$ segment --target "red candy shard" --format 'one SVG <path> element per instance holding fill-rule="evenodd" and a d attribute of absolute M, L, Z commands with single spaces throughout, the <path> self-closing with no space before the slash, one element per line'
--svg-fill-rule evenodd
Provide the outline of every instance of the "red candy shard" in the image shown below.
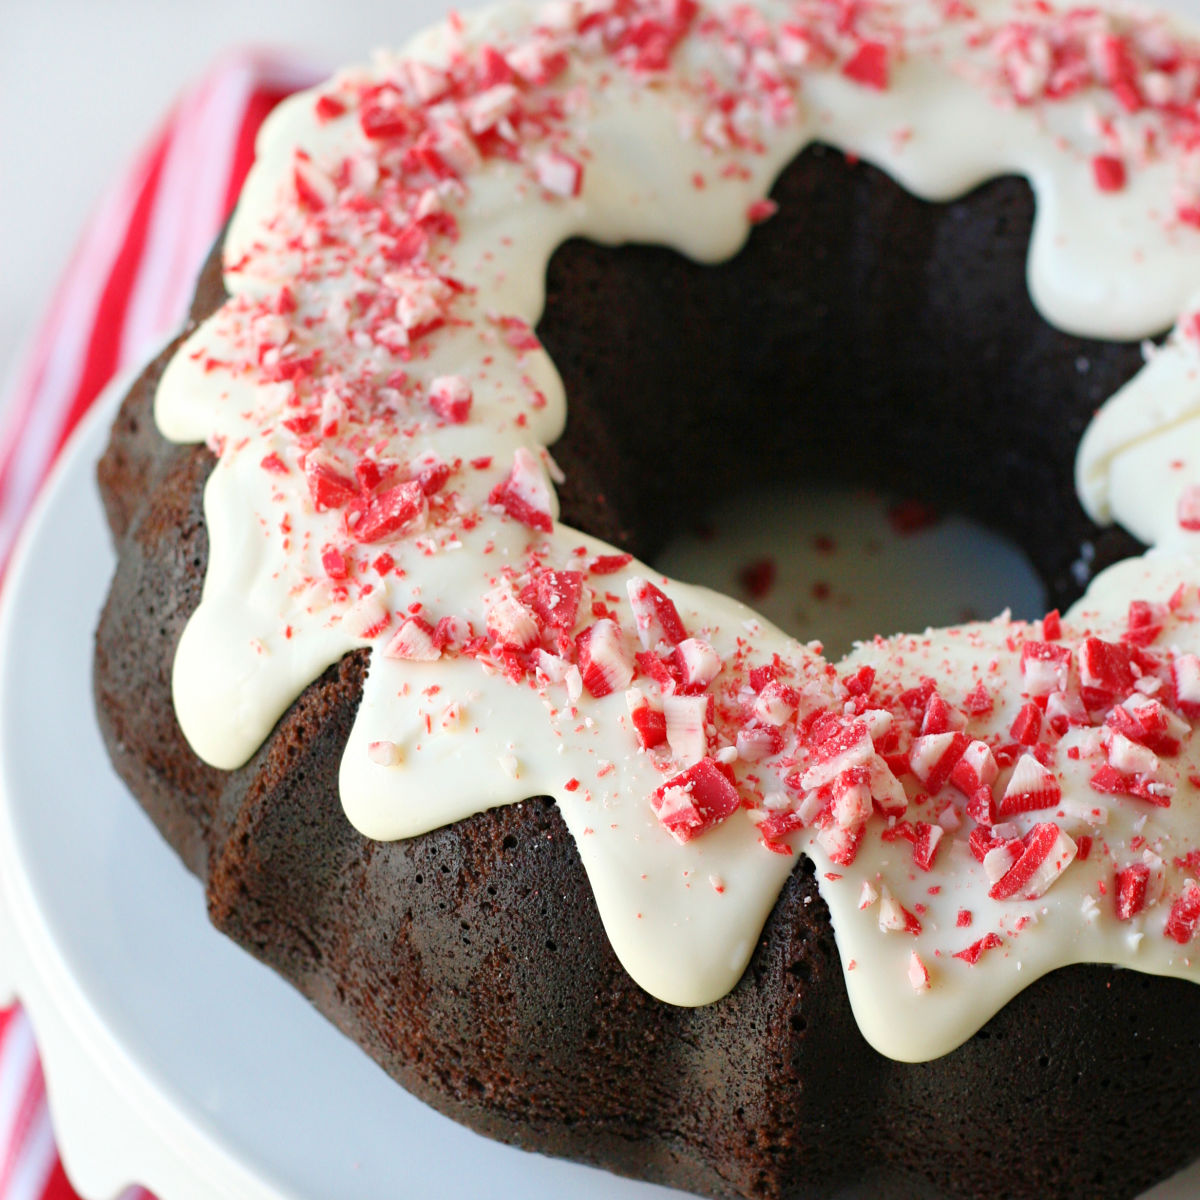
<path fill-rule="evenodd" d="M 663 709 L 666 722 L 666 734 L 668 744 L 674 757 L 684 763 L 691 764 L 704 757 L 708 753 L 714 704 L 712 696 L 671 694 L 663 697 Z"/>
<path fill-rule="evenodd" d="M 1164 627 L 1167 611 L 1164 606 L 1141 600 L 1135 600 L 1130 603 L 1127 615 L 1127 628 L 1122 637 L 1123 642 L 1139 646 L 1151 645 L 1161 633 Z"/>
<path fill-rule="evenodd" d="M 804 821 L 798 812 L 791 810 L 786 810 L 771 813 L 758 825 L 759 838 L 765 846 L 779 853 L 791 853 L 790 847 L 781 841 L 787 834 L 804 827 Z"/>
<path fill-rule="evenodd" d="M 1200 717 L 1200 657 L 1194 654 L 1183 654 L 1176 657 L 1172 664 L 1171 672 L 1175 706 L 1185 717 L 1194 719 Z"/>
<path fill-rule="evenodd" d="M 348 576 L 348 567 L 344 554 L 334 546 L 327 546 L 322 549 L 321 559 L 326 575 L 331 579 L 337 581 L 345 580 Z"/>
<path fill-rule="evenodd" d="M 953 957 L 960 959 L 971 965 L 976 965 L 983 954 L 988 950 L 998 948 L 1004 944 L 1002 939 L 995 932 L 990 932 L 961 951 L 955 953 Z"/>
<path fill-rule="evenodd" d="M 1195 880 L 1187 879 L 1181 893 L 1173 903 L 1164 930 L 1164 935 L 1184 946 L 1192 940 L 1200 923 L 1200 887 Z"/>
<path fill-rule="evenodd" d="M 501 84 L 514 83 L 517 78 L 517 74 L 502 53 L 493 46 L 489 44 L 483 46 L 479 53 L 479 85 L 482 90 Z"/>
<path fill-rule="evenodd" d="M 859 766 L 842 772 L 832 785 L 832 799 L 829 811 L 836 825 L 844 829 L 856 829 L 861 827 L 873 812 L 869 773 L 865 767 Z"/>
<path fill-rule="evenodd" d="M 359 490 L 355 481 L 339 469 L 340 464 L 317 450 L 305 456 L 304 472 L 309 492 L 317 511 L 341 508 L 359 495 Z"/>
<path fill-rule="evenodd" d="M 931 986 L 931 981 L 928 969 L 918 954 L 914 951 L 910 955 L 909 965 L 907 973 L 910 984 L 916 992 L 922 992 L 928 990 Z"/>
<path fill-rule="evenodd" d="M 1171 790 L 1170 785 L 1121 772 L 1110 764 L 1104 764 L 1092 776 L 1090 782 L 1092 789 L 1103 794 L 1126 795 L 1136 797 L 1158 807 L 1171 807 Z"/>
<path fill-rule="evenodd" d="M 292 177 L 296 198 L 301 208 L 310 213 L 319 212 L 335 202 L 337 194 L 336 188 L 329 176 L 312 162 L 311 158 L 302 151 L 297 151 L 294 157 Z"/>
<path fill-rule="evenodd" d="M 1099 191 L 1110 193 L 1120 191 L 1125 187 L 1127 179 L 1125 164 L 1121 158 L 1110 155 L 1096 155 L 1092 160 L 1093 177 Z"/>
<path fill-rule="evenodd" d="M 1117 697 L 1125 694 L 1132 688 L 1134 681 L 1129 648 L 1125 646 L 1104 641 L 1094 637 L 1084 639 L 1078 653 L 1081 685 L 1084 691 L 1085 702 L 1091 707 L 1099 707 Z"/>
<path fill-rule="evenodd" d="M 650 797 L 650 803 L 659 820 L 678 842 L 684 843 L 702 834 L 724 820 L 740 807 L 740 798 L 736 787 L 722 766 L 710 758 L 703 758 L 658 788 Z"/>
<path fill-rule="evenodd" d="M 757 762 L 780 753 L 784 749 L 785 740 L 782 732 L 777 727 L 755 723 L 744 726 L 737 731 L 736 744 L 739 759 L 746 762 Z"/>
<path fill-rule="evenodd" d="M 401 533 L 409 532 L 424 524 L 427 512 L 427 500 L 419 482 L 410 481 L 393 486 L 369 500 L 353 524 L 351 532 L 358 541 L 366 543 L 373 542 Z"/>
<path fill-rule="evenodd" d="M 770 199 L 760 199 L 749 204 L 746 215 L 748 220 L 752 224 L 759 224 L 764 222 L 774 215 L 778 210 L 778 204 Z"/>
<path fill-rule="evenodd" d="M 382 472 L 377 462 L 368 458 L 361 458 L 355 465 L 354 472 L 360 491 L 371 491 L 378 485 L 382 477 Z"/>
<path fill-rule="evenodd" d="M 985 785 L 979 787 L 972 792 L 968 801 L 966 811 L 968 816 L 982 826 L 989 828 L 997 822 L 997 814 L 993 795 L 990 787 Z"/>
<path fill-rule="evenodd" d="M 998 838 L 993 835 L 990 828 L 981 825 L 971 831 L 968 841 L 970 852 L 981 864 L 989 852 L 999 846 L 1005 845 L 1003 839 Z"/>
<path fill-rule="evenodd" d="M 522 651 L 530 649 L 538 643 L 540 632 L 536 615 L 524 604 L 505 589 L 499 588 L 484 597 L 487 606 L 486 625 L 496 648 L 501 650 Z"/>
<path fill-rule="evenodd" d="M 1113 707 L 1107 715 L 1106 725 L 1162 757 L 1174 757 L 1182 749 L 1182 739 L 1189 733 L 1189 725 L 1156 699 L 1135 694 L 1121 704 Z"/>
<path fill-rule="evenodd" d="M 632 562 L 632 554 L 599 555 L 589 563 L 588 572 L 594 575 L 603 575 L 616 573 Z"/>
<path fill-rule="evenodd" d="M 881 91 L 887 89 L 889 82 L 888 48 L 884 43 L 865 40 L 842 66 L 842 74 L 851 79 L 867 87 Z"/>
<path fill-rule="evenodd" d="M 539 184 L 549 193 L 564 198 L 574 198 L 580 195 L 583 187 L 584 167 L 579 160 L 556 150 L 550 150 L 539 155 L 535 162 L 535 171 Z"/>
<path fill-rule="evenodd" d="M 452 467 L 431 453 L 427 453 L 413 463 L 412 468 L 416 473 L 415 478 L 425 496 L 434 495 L 441 491 L 452 474 Z"/>
<path fill-rule="evenodd" d="M 1149 867 L 1143 863 L 1135 863 L 1117 872 L 1115 901 L 1116 915 L 1119 920 L 1129 920 L 1145 907 L 1150 873 Z"/>
<path fill-rule="evenodd" d="M 962 729 L 966 723 L 965 716 L 946 702 L 936 691 L 928 700 L 922 720 L 920 731 L 922 735 L 941 733 Z"/>
<path fill-rule="evenodd" d="M 915 936 L 922 932 L 922 923 L 916 915 L 907 909 L 892 896 L 885 892 L 880 901 L 879 926 L 882 930 L 896 932 L 907 932 Z"/>
<path fill-rule="evenodd" d="M 676 648 L 673 657 L 682 682 L 682 690 L 690 693 L 704 690 L 723 668 L 723 661 L 709 643 L 702 639 L 689 637 L 680 642 Z"/>
<path fill-rule="evenodd" d="M 869 694 L 874 684 L 876 672 L 871 666 L 862 666 L 852 675 L 844 678 L 843 682 L 851 696 L 865 696 Z"/>
<path fill-rule="evenodd" d="M 903 692 L 898 697 L 900 704 L 912 714 L 914 718 L 923 716 L 930 698 L 936 691 L 936 682 L 931 678 L 925 677 L 920 680 L 918 685 Z"/>
<path fill-rule="evenodd" d="M 314 106 L 317 118 L 322 124 L 346 113 L 346 106 L 343 102 L 328 94 L 319 96 Z"/>
<path fill-rule="evenodd" d="M 576 623 L 582 596 L 583 576 L 579 571 L 546 570 L 540 574 L 531 585 L 522 591 L 521 600 L 536 612 L 547 627 L 569 633 Z"/>
<path fill-rule="evenodd" d="M 1033 746 L 1038 740 L 1040 735 L 1042 722 L 1042 713 L 1036 704 L 1030 702 L 1022 706 L 1014 720 L 1010 729 L 1010 736 L 1019 744 L 1025 746 Z"/>
<path fill-rule="evenodd" d="M 823 714 L 828 720 L 820 719 L 813 724 L 810 735 L 814 744 L 810 764 L 802 778 L 802 786 L 806 788 L 822 787 L 847 769 L 868 764 L 875 752 L 866 722 L 860 720 L 846 721 L 829 714 Z"/>

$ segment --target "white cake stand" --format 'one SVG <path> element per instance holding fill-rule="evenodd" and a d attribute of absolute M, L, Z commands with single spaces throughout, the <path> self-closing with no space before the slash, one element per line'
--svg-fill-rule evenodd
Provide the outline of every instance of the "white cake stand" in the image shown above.
<path fill-rule="evenodd" d="M 207 926 L 201 889 L 163 842 L 112 771 L 95 726 L 91 687 L 92 634 L 114 562 L 94 482 L 94 468 L 114 413 L 111 398 L 80 429 L 57 469 L 20 546 L 0 609 L 0 1001 L 17 997 L 27 1006 L 42 1053 L 52 1116 L 64 1163 L 75 1187 L 89 1200 L 111 1200 L 130 1183 L 142 1183 L 164 1200 L 328 1200 L 332 1197 L 551 1200 L 582 1194 L 607 1200 L 650 1200 L 679 1194 L 502 1146 L 470 1133 L 411 1098 L 276 976 Z"/>
<path fill-rule="evenodd" d="M 109 767 L 93 718 L 90 672 L 93 630 L 114 561 L 92 475 L 114 410 L 115 392 L 82 427 L 64 456 L 25 534 L 0 606 L 0 1000 L 19 997 L 29 1011 L 44 1061 L 52 1117 L 68 1174 L 87 1200 L 112 1200 L 130 1183 L 142 1183 L 164 1200 L 330 1200 L 476 1199 L 549 1200 L 583 1194 L 594 1200 L 663 1200 L 681 1194 L 508 1148 L 478 1137 L 410 1098 L 282 981 L 208 926 L 200 887 L 168 849 Z M 1157 1200 L 1180 1200 L 1200 1194 L 1200 1166 L 1150 1194 Z"/>

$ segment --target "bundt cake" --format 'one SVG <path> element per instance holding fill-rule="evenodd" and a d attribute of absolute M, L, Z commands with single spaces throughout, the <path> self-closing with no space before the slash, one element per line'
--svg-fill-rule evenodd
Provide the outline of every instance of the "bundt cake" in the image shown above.
<path fill-rule="evenodd" d="M 201 278 L 189 327 L 128 393 L 98 473 L 120 561 L 96 640 L 98 714 L 114 765 L 188 867 L 204 880 L 213 923 L 289 979 L 408 1090 L 489 1136 L 714 1197 L 829 1197 L 851 1181 L 877 1197 L 1128 1197 L 1200 1155 L 1200 790 L 1200 401 L 1200 321 L 1190 307 L 1200 266 L 1200 42 L 1146 12 L 1032 2 L 797 0 L 702 7 L 694 0 L 553 0 L 459 19 L 285 104 L 270 118 L 236 216 Z M 834 664 L 729 599 L 661 577 L 650 565 L 668 535 L 711 497 L 796 478 L 868 484 L 973 515 L 1026 547 L 1056 606 L 1039 621 L 997 620 L 868 641 Z"/>

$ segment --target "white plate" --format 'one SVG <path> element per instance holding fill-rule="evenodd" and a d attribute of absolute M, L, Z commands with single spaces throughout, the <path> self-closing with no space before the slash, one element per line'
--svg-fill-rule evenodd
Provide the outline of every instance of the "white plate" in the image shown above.
<path fill-rule="evenodd" d="M 407 1198 L 549 1200 L 585 1194 L 594 1200 L 664 1200 L 678 1193 L 507 1148 L 474 1135 L 410 1098 L 283 982 L 207 925 L 201 888 L 174 857 L 111 770 L 93 718 L 90 674 L 93 629 L 114 562 L 92 474 L 114 410 L 110 399 L 88 420 L 64 457 L 23 539 L 0 610 L 0 995 L 8 989 L 27 1004 L 42 1049 L 53 1116 L 65 1163 L 77 1187 L 90 1200 L 108 1200 L 134 1181 L 152 1188 L 162 1200 L 212 1200 L 213 1196 L 265 1200 L 403 1200 Z M 1155 1200 L 1182 1200 L 1200 1194 L 1200 1167 L 1153 1193 Z"/>

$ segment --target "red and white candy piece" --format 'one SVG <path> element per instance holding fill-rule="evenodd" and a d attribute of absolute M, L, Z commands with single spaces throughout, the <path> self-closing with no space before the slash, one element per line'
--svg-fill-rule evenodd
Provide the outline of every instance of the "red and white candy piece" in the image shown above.
<path fill-rule="evenodd" d="M 526 447 L 519 447 L 514 452 L 512 469 L 506 479 L 496 486 L 489 496 L 489 502 L 502 508 L 507 515 L 535 530 L 549 534 L 553 528 L 553 518 L 551 492 L 544 467 L 539 456 Z"/>
<path fill-rule="evenodd" d="M 875 756 L 874 746 L 865 722 L 861 720 L 831 722 L 831 728 L 815 748 L 808 768 L 801 777 L 801 786 L 806 789 L 819 788 L 831 782 L 843 772 L 854 767 L 868 765 Z"/>
<path fill-rule="evenodd" d="M 483 597 L 486 610 L 486 623 L 488 631 L 498 647 L 526 651 L 538 643 L 540 635 L 539 624 L 535 613 L 505 588 L 496 588 Z"/>
<path fill-rule="evenodd" d="M 547 191 L 556 196 L 567 198 L 577 197 L 582 193 L 584 172 L 583 164 L 579 160 L 556 150 L 540 153 L 535 160 L 534 167 L 539 184 Z"/>
<path fill-rule="evenodd" d="M 650 803 L 659 820 L 677 841 L 685 843 L 723 821 L 741 806 L 738 790 L 724 768 L 711 759 L 705 758 L 695 763 L 660 787 L 650 796 Z"/>
<path fill-rule="evenodd" d="M 933 795 L 951 778 L 954 768 L 968 748 L 970 741 L 964 733 L 957 730 L 919 736 L 913 740 L 909 755 L 909 761 L 912 772 Z"/>
<path fill-rule="evenodd" d="M 1200 531 L 1200 485 L 1191 484 L 1185 487 L 1181 492 L 1177 502 L 1176 515 L 1177 522 L 1182 529 L 1189 531 Z"/>
<path fill-rule="evenodd" d="M 453 424 L 463 424 L 468 420 L 473 400 L 473 391 L 468 381 L 460 375 L 436 376 L 429 385 L 429 402 L 434 412 L 443 420 Z"/>
<path fill-rule="evenodd" d="M 643 577 L 633 576 L 627 582 L 627 590 L 639 640 L 644 650 L 655 650 L 664 643 L 673 648 L 688 637 L 687 631 L 674 604 L 659 588 Z"/>
<path fill-rule="evenodd" d="M 600 698 L 614 691 L 626 689 L 633 677 L 633 664 L 626 651 L 620 627 L 610 618 L 601 618 L 582 632 L 576 640 L 578 663 L 584 686 L 593 697 Z"/>
<path fill-rule="evenodd" d="M 1030 900 L 1040 898 L 1069 866 L 1074 860 L 1078 851 L 1076 843 L 1053 822 L 1036 824 L 1021 842 L 1022 849 L 1012 866 L 989 890 L 989 897 L 999 900 L 1015 897 Z"/>
<path fill-rule="evenodd" d="M 915 936 L 921 932 L 922 926 L 919 918 L 900 904 L 885 887 L 881 894 L 878 921 L 879 929 L 884 932 L 909 932 Z"/>
<path fill-rule="evenodd" d="M 975 739 L 968 744 L 951 771 L 949 777 L 950 782 L 968 798 L 972 798 L 980 788 L 988 788 L 996 781 L 999 771 L 996 760 L 991 748 L 983 741 Z"/>
<path fill-rule="evenodd" d="M 708 642 L 700 638 L 688 637 L 679 643 L 675 652 L 675 660 L 680 669 L 684 689 L 689 691 L 702 690 L 720 673 L 724 665 L 722 659 Z"/>
<path fill-rule="evenodd" d="M 645 749 L 652 749 L 667 741 L 667 730 L 665 714 L 660 707 L 655 707 L 640 688 L 634 687 L 626 690 L 626 701 L 639 743 Z"/>
<path fill-rule="evenodd" d="M 1106 718 L 1106 725 L 1164 757 L 1172 757 L 1178 754 L 1190 730 L 1190 725 L 1155 698 L 1135 694 L 1111 709 Z"/>
<path fill-rule="evenodd" d="M 428 622 L 419 617 L 410 617 L 402 623 L 399 629 L 384 648 L 383 653 L 385 657 L 410 661 L 430 662 L 441 658 L 442 651 L 435 638 L 435 630 Z"/>
<path fill-rule="evenodd" d="M 1140 776 L 1154 776 L 1160 767 L 1158 757 L 1147 747 L 1133 741 L 1121 733 L 1109 731 L 1107 741 L 1107 758 L 1110 765 L 1120 772 Z"/>
<path fill-rule="evenodd" d="M 576 624 L 583 594 L 583 574 L 575 571 L 545 570 L 538 575 L 534 582 L 521 592 L 522 602 L 528 605 L 548 628 L 566 633 L 571 632 Z"/>
<path fill-rule="evenodd" d="M 1056 807 L 1062 796 L 1061 787 L 1054 773 L 1044 766 L 1031 754 L 1025 754 L 1018 760 L 998 805 L 998 816 L 1002 819 L 1021 813 Z"/>
<path fill-rule="evenodd" d="M 1177 656 L 1172 663 L 1172 682 L 1175 695 L 1175 705 L 1184 716 L 1190 718 L 1200 718 L 1200 656 L 1189 653 Z"/>
<path fill-rule="evenodd" d="M 753 710 L 755 717 L 765 724 L 773 726 L 783 726 L 797 710 L 799 699 L 796 690 L 775 680 L 770 680 L 761 690 L 755 699 Z"/>
<path fill-rule="evenodd" d="M 845 829 L 862 827 L 873 811 L 869 772 L 865 766 L 857 766 L 846 771 L 837 777 L 832 786 L 832 802 L 830 811 L 836 824 Z"/>
<path fill-rule="evenodd" d="M 694 763 L 707 755 L 709 741 L 708 724 L 710 697 L 703 695 L 684 695 L 677 694 L 664 696 L 662 701 L 666 727 L 666 738 L 673 755 L 680 761 L 686 764 Z"/>
<path fill-rule="evenodd" d="M 398 484 L 372 497 L 360 508 L 353 507 L 347 514 L 347 523 L 355 539 L 363 543 L 373 543 L 384 539 L 416 532 L 424 528 L 428 517 L 428 500 L 420 481 L 412 480 Z"/>
<path fill-rule="evenodd" d="M 931 986 L 930 974 L 923 961 L 914 950 L 910 955 L 907 973 L 908 979 L 915 992 L 919 993 L 929 990 Z"/>
<path fill-rule="evenodd" d="M 1189 878 L 1185 882 L 1181 892 L 1172 905 L 1164 930 L 1165 936 L 1184 946 L 1193 939 L 1200 924 L 1200 884 Z"/>

